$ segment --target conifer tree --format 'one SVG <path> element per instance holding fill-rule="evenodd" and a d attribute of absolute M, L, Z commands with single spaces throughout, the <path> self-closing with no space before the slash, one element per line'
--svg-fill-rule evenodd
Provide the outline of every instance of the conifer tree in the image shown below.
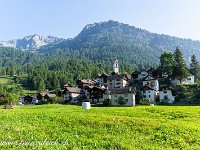
<path fill-rule="evenodd" d="M 190 72 L 194 75 L 195 81 L 200 77 L 200 68 L 199 64 L 195 55 L 192 55 L 191 58 L 190 68 Z"/>
<path fill-rule="evenodd" d="M 179 80 L 180 82 L 181 85 L 183 80 L 183 79 L 187 77 L 189 74 L 188 69 L 187 69 L 185 61 L 181 52 L 179 48 L 180 47 L 176 47 L 176 49 L 174 53 L 175 63 L 175 65 L 173 71 L 173 76 Z"/>

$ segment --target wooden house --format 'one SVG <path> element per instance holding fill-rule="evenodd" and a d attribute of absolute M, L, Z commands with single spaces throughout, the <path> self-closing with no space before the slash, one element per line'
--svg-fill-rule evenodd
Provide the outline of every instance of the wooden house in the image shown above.
<path fill-rule="evenodd" d="M 64 101 L 67 103 L 69 103 L 71 101 L 79 100 L 80 93 L 81 89 L 80 88 L 69 87 L 65 88 L 65 89 L 63 93 L 64 97 Z"/>

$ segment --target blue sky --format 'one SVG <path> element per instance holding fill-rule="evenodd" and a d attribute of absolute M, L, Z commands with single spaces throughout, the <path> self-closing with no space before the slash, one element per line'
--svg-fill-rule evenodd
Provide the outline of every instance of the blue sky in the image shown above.
<path fill-rule="evenodd" d="M 97 22 L 112 20 L 118 21 L 129 25 L 148 30 L 149 32 L 160 33 L 185 38 L 190 38 L 196 40 L 200 40 L 200 0 L 0 0 L 0 41 L 10 40 L 11 39 L 22 38 L 25 36 L 34 34 L 49 35 L 66 38 L 71 38 L 77 35 L 82 30 L 85 25 Z"/>

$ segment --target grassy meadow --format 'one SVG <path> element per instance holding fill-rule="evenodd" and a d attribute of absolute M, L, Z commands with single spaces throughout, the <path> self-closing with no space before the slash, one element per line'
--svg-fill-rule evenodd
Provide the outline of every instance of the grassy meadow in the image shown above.
<path fill-rule="evenodd" d="M 53 105 L 40 105 L 18 106 L 11 110 L 0 109 L 0 149 L 82 149 L 159 149 L 200 149 L 200 106 L 156 106 L 152 107 L 148 106 L 126 107 L 92 107 L 91 110 L 82 110 L 81 106 L 51 104 Z"/>

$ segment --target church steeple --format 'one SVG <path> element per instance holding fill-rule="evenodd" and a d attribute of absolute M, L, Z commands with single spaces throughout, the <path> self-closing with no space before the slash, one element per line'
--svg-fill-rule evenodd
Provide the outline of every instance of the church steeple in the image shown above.
<path fill-rule="evenodd" d="M 113 72 L 118 73 L 119 73 L 119 66 L 118 59 L 115 59 L 113 66 Z"/>

